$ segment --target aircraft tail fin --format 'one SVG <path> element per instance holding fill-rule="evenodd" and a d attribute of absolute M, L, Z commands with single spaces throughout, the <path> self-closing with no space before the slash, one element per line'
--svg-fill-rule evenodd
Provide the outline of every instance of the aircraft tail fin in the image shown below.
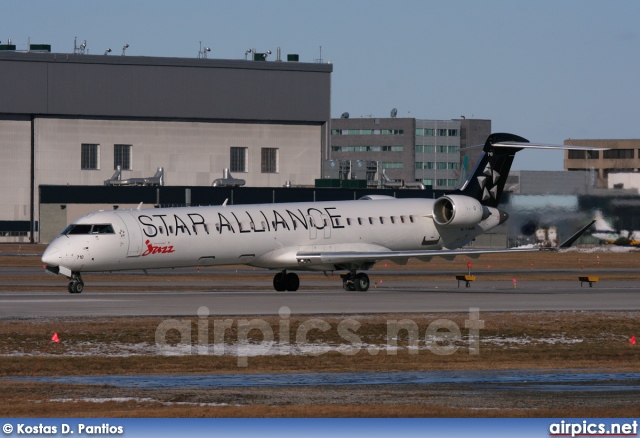
<path fill-rule="evenodd" d="M 485 142 L 481 156 L 470 176 L 456 193 L 475 198 L 483 205 L 496 208 L 499 202 L 516 152 L 524 148 L 529 141 L 519 136 L 506 133 L 494 133 L 489 136 Z"/>

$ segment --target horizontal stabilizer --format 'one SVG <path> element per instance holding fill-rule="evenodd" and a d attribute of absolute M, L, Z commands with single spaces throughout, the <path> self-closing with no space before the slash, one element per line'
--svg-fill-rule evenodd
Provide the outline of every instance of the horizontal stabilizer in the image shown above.
<path fill-rule="evenodd" d="M 520 142 L 503 141 L 501 142 L 491 143 L 495 147 L 513 148 L 522 149 L 536 149 L 559 150 L 594 150 L 598 151 L 603 150 L 608 150 L 609 148 L 596 147 L 590 146 L 571 145 L 555 144 Z M 466 147 L 460 149 L 461 151 L 473 149 L 484 148 L 485 144 L 479 144 Z"/>

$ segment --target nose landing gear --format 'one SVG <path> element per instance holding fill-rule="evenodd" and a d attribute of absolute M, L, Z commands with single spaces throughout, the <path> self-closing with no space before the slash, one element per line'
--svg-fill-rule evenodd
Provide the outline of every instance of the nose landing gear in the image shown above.
<path fill-rule="evenodd" d="M 73 272 L 72 277 L 69 279 L 71 280 L 68 284 L 68 289 L 69 293 L 78 294 L 82 292 L 84 288 L 84 284 L 82 279 L 79 273 L 78 273 Z"/>

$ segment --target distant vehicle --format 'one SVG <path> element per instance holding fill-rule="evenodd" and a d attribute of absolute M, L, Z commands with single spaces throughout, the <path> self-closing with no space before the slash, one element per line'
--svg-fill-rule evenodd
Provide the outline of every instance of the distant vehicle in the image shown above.
<path fill-rule="evenodd" d="M 601 211 L 597 210 L 595 214 L 595 230 L 590 234 L 594 237 L 605 243 L 621 246 L 640 246 L 640 231 L 634 231 L 622 230 L 618 231 L 605 220 Z"/>

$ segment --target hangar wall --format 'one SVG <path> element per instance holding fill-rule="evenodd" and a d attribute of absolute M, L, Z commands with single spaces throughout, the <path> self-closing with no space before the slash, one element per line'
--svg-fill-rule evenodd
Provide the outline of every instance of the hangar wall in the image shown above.
<path fill-rule="evenodd" d="M 247 172 L 234 172 L 234 176 L 245 179 L 248 186 L 283 186 L 288 180 L 297 185 L 313 185 L 314 179 L 320 172 L 321 138 L 321 126 L 289 124 L 179 122 L 155 121 L 90 120 L 47 118 L 39 118 L 35 125 L 36 185 L 101 185 L 114 174 L 114 145 L 119 144 L 131 145 L 131 170 L 123 170 L 123 178 L 152 176 L 160 166 L 165 170 L 165 185 L 211 185 L 213 180 L 222 176 L 223 169 L 230 166 L 230 147 L 247 147 Z M 97 144 L 99 153 L 99 168 L 94 170 L 81 170 L 81 147 L 82 143 Z M 266 173 L 261 170 L 261 148 L 278 148 L 278 172 Z"/>
<path fill-rule="evenodd" d="M 0 184 L 1 220 L 9 220 L 13 221 L 30 220 L 30 200 L 31 158 L 31 122 L 30 117 L 21 116 L 9 117 L 0 117 L 0 151 L 2 151 L 2 162 L 0 170 Z"/>

